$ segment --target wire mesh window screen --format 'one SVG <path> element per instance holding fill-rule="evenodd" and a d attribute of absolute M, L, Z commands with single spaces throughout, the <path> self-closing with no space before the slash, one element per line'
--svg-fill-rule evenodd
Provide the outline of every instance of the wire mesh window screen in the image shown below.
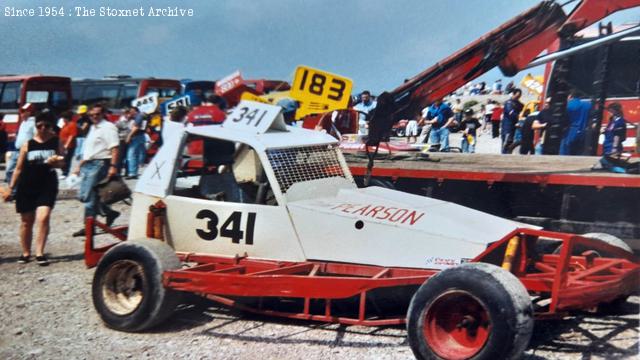
<path fill-rule="evenodd" d="M 339 177 L 351 179 L 350 173 L 345 174 L 341 165 L 336 148 L 332 146 L 312 146 L 282 149 L 273 149 L 267 150 L 267 155 L 280 187 L 284 194 L 295 183 L 324 178 Z"/>

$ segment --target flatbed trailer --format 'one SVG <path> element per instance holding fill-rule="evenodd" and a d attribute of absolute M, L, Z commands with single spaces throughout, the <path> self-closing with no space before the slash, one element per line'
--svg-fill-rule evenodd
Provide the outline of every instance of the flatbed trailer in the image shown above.
<path fill-rule="evenodd" d="M 600 157 L 580 156 L 534 156 L 483 154 L 432 153 L 425 159 L 420 154 L 387 156 L 378 158 L 372 171 L 372 177 L 377 185 L 392 187 L 398 190 L 458 203 L 478 210 L 542 226 L 547 229 L 577 233 L 596 232 L 606 232 L 625 239 L 635 250 L 640 248 L 640 175 L 620 174 L 591 170 L 592 166 L 598 163 Z M 347 162 L 356 180 L 362 181 L 367 165 L 366 155 L 346 155 Z"/>

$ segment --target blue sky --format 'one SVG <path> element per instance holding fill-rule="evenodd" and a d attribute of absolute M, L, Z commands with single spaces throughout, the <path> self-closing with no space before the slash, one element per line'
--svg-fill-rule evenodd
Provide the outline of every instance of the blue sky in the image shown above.
<path fill-rule="evenodd" d="M 489 1 L 457 0 L 340 0 L 254 0 L 88 1 L 47 1 L 3 0 L 0 6 L 0 48 L 4 49 L 0 61 L 0 73 L 42 73 L 80 77 L 99 77 L 110 74 L 215 80 L 239 69 L 245 78 L 267 78 L 291 80 L 296 66 L 302 64 L 341 74 L 354 80 L 354 90 L 370 89 L 375 92 L 394 89 L 406 78 L 413 76 L 538 2 L 530 0 L 493 0 Z M 120 8 L 177 6 L 194 10 L 194 17 L 140 17 L 136 18 L 100 17 L 4 17 L 4 7 L 36 8 L 42 6 L 64 6 L 67 14 L 76 6 L 86 6 L 98 10 L 101 5 Z M 640 21 L 640 9 L 632 9 L 614 16 L 614 22 Z M 490 82 L 502 76 L 497 69 L 482 78 Z"/>

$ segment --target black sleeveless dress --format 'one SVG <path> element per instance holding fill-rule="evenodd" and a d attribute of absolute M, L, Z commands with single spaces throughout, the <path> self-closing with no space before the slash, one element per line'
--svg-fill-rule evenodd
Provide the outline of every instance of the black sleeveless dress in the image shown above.
<path fill-rule="evenodd" d="M 48 158 L 56 154 L 59 147 L 59 138 L 53 137 L 44 143 L 39 143 L 33 139 L 29 140 L 27 152 L 24 164 L 18 182 L 16 192 L 16 211 L 19 213 L 31 212 L 40 206 L 47 206 L 53 209 L 58 191 L 58 183 L 57 174 L 54 168 L 45 163 Z"/>

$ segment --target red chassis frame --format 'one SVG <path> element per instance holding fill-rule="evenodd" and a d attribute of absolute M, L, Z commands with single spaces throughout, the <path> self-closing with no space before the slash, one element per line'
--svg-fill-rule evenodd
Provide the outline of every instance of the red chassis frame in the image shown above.
<path fill-rule="evenodd" d="M 367 293 L 376 289 L 420 285 L 439 270 L 382 267 L 378 266 L 315 261 L 298 262 L 252 259 L 245 256 L 227 257 L 177 252 L 181 261 L 194 264 L 186 269 L 167 271 L 163 274 L 164 287 L 198 294 L 228 306 L 265 315 L 354 325 L 375 326 L 404 324 L 405 315 L 383 318 L 366 316 Z M 471 261 L 507 265 L 536 299 L 536 318 L 562 317 L 569 310 L 588 309 L 630 294 L 640 288 L 640 259 L 616 247 L 576 235 L 524 228 L 519 228 L 489 246 L 486 250 Z M 106 251 L 117 243 L 98 248 L 94 247 L 94 227 L 99 228 L 122 241 L 126 240 L 126 227 L 111 228 L 89 217 L 86 224 L 85 262 L 88 268 L 95 266 Z M 265 298 L 270 297 L 303 299 L 303 312 L 286 312 L 267 309 L 241 303 L 235 297 Z M 164 205 L 160 202 L 150 208 L 147 220 L 147 237 L 163 240 Z M 359 295 L 358 317 L 340 317 L 332 314 L 331 300 L 350 298 Z M 563 242 L 560 254 L 536 254 L 534 249 L 538 238 Z M 324 313 L 311 310 L 311 300 L 324 300 Z M 570 256 L 574 247 L 580 245 L 593 249 L 576 256 Z M 599 257 L 596 251 L 604 251 L 617 258 Z M 507 256 L 512 244 L 514 252 Z M 545 301 L 547 305 L 539 305 Z"/>

